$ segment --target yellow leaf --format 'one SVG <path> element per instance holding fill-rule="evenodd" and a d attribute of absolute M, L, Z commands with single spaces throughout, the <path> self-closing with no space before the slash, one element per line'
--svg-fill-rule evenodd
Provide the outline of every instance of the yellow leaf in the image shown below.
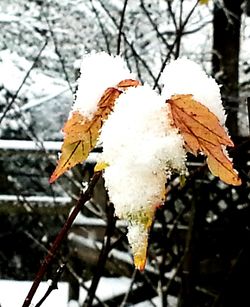
<path fill-rule="evenodd" d="M 171 97 L 171 99 L 167 100 L 171 107 L 173 121 L 175 126 L 179 129 L 185 141 L 187 150 L 196 156 L 199 152 L 203 152 L 208 157 L 207 161 L 209 169 L 214 175 L 219 177 L 223 181 L 229 184 L 236 185 L 240 185 L 241 181 L 236 170 L 234 170 L 232 163 L 225 153 L 222 147 L 229 146 L 233 147 L 234 145 L 225 130 L 220 124 L 218 118 L 203 105 L 200 103 L 194 100 L 192 95 L 176 95 Z"/>
<path fill-rule="evenodd" d="M 88 156 L 90 151 L 95 147 L 99 134 L 100 129 L 102 126 L 104 121 L 113 109 L 116 100 L 122 92 L 130 86 L 138 86 L 139 82 L 135 80 L 123 80 L 115 87 L 108 88 L 103 95 L 98 103 L 97 110 L 94 114 L 91 120 L 84 116 L 78 111 L 74 112 L 63 128 L 64 135 L 65 135 L 63 144 L 61 150 L 62 154 L 58 162 L 57 166 L 50 179 L 50 183 L 54 182 L 59 177 L 66 171 L 70 169 L 77 164 L 83 162 Z"/>
<path fill-rule="evenodd" d="M 99 162 L 95 165 L 94 172 L 98 172 L 103 170 L 107 167 L 108 167 L 109 164 L 103 161 Z"/>

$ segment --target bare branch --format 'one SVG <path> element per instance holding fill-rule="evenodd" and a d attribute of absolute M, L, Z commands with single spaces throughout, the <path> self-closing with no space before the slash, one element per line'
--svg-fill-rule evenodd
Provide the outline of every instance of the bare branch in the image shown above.
<path fill-rule="evenodd" d="M 61 64 L 62 70 L 64 74 L 65 78 L 66 82 L 67 81 L 70 91 L 74 94 L 74 91 L 70 82 L 70 80 L 65 66 L 64 59 L 61 54 L 59 50 L 57 41 L 55 35 L 48 19 L 46 15 L 44 15 L 44 17 L 48 26 L 49 31 L 55 48 L 55 51 L 58 57 Z"/>
<path fill-rule="evenodd" d="M 174 42 L 170 48 L 168 53 L 165 58 L 165 59 L 162 64 L 161 68 L 158 74 L 158 75 L 155 80 L 154 88 L 159 87 L 158 83 L 160 78 L 161 74 L 166 66 L 168 62 L 170 59 L 171 54 L 175 46 L 179 39 L 179 36 L 182 35 L 183 32 L 185 27 L 188 22 L 194 11 L 198 5 L 199 4 L 199 0 L 197 0 L 194 6 L 193 7 L 190 11 L 185 20 L 182 24 L 178 34 L 176 37 Z"/>
<path fill-rule="evenodd" d="M 121 15 L 120 24 L 119 24 L 117 46 L 117 55 L 119 55 L 120 54 L 121 44 L 122 31 L 124 23 L 126 9 L 128 2 L 128 0 L 124 0 L 124 4 L 123 9 Z"/>
<path fill-rule="evenodd" d="M 96 273 L 93 278 L 92 281 L 88 294 L 88 295 L 83 305 L 83 307 L 90 307 L 92 306 L 95 295 L 96 290 L 103 272 L 105 264 L 107 260 L 108 255 L 110 251 L 111 245 L 111 238 L 113 234 L 116 220 L 114 216 L 114 207 L 112 203 L 107 204 L 107 225 L 106 232 L 104 238 L 102 248 L 99 257 L 96 269 Z"/>
<path fill-rule="evenodd" d="M 170 49 L 170 45 L 169 44 L 163 35 L 159 30 L 156 24 L 151 17 L 151 16 L 147 9 L 146 8 L 143 0 L 139 1 L 141 2 L 141 7 L 148 19 L 151 24 L 157 35 L 162 41 L 166 46 L 169 50 Z"/>
<path fill-rule="evenodd" d="M 38 54 L 34 60 L 33 63 L 30 68 L 27 72 L 24 78 L 16 92 L 13 96 L 11 100 L 6 107 L 1 116 L 0 121 L 0 125 L 1 123 L 12 106 L 18 96 L 20 91 L 24 85 L 26 81 L 30 75 L 31 72 L 36 65 L 39 60 L 42 53 L 47 45 L 48 41 L 47 37 L 44 44 Z"/>
<path fill-rule="evenodd" d="M 85 203 L 87 201 L 91 198 L 94 188 L 101 175 L 101 172 L 96 172 L 93 176 L 86 191 L 80 195 L 78 202 L 66 221 L 61 230 L 54 241 L 48 253 L 40 267 L 37 273 L 31 288 L 22 306 L 22 307 L 26 307 L 30 306 L 30 304 L 45 273 L 48 267 L 51 263 L 55 256 L 62 242 L 69 230 L 73 222 Z"/>
<path fill-rule="evenodd" d="M 51 293 L 52 291 L 58 289 L 58 283 L 60 279 L 62 274 L 63 274 L 65 268 L 65 264 L 61 264 L 57 270 L 55 276 L 52 278 L 51 283 L 48 288 L 46 292 L 42 298 L 35 306 L 36 307 L 40 307 L 43 303 L 48 297 Z"/>
<path fill-rule="evenodd" d="M 99 25 L 103 36 L 105 41 L 106 47 L 109 54 L 111 54 L 110 44 L 108 40 L 107 34 L 106 34 L 104 26 L 101 20 L 98 12 L 95 7 L 93 3 L 93 0 L 90 0 L 90 1 L 92 8 L 92 9 L 95 14 Z"/>

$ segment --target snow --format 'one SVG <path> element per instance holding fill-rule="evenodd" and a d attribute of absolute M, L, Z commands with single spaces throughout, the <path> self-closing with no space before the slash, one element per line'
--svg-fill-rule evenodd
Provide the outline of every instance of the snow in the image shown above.
<path fill-rule="evenodd" d="M 24 300 L 30 288 L 32 283 L 27 281 L 0 280 L 0 307 L 21 307 Z M 43 307 L 53 307 L 58 306 L 63 307 L 67 307 L 68 293 L 68 283 L 60 282 L 58 285 L 58 290 L 54 290 L 46 300 L 43 304 Z M 41 282 L 41 283 L 32 302 L 32 307 L 40 300 L 45 293 L 49 286 L 49 282 Z"/>
<path fill-rule="evenodd" d="M 156 206 L 162 203 L 164 195 L 167 176 L 171 175 L 172 171 L 176 170 L 182 173 L 186 170 L 185 164 L 186 156 L 183 139 L 176 129 L 171 126 L 171 121 L 169 113 L 169 106 L 165 103 L 165 99 L 152 90 L 148 85 L 129 88 L 126 92 L 121 94 L 117 100 L 112 113 L 111 113 L 101 129 L 100 140 L 103 146 L 103 152 L 101 158 L 108 165 L 104 172 L 105 185 L 108 191 L 109 196 L 115 208 L 115 214 L 120 218 L 125 218 L 128 222 L 128 232 L 127 236 L 132 250 L 136 267 L 140 269 L 144 269 L 146 256 L 148 236 L 148 231 L 151 224 Z"/>
<path fill-rule="evenodd" d="M 37 143 L 33 141 L 15 140 L 6 140 L 0 139 L 0 149 L 5 150 L 16 150 L 21 151 L 19 150 L 31 151 L 35 151 L 40 150 L 44 148 L 47 151 L 59 151 L 61 150 L 62 142 L 52 141 L 46 141 L 41 143 Z"/>
<path fill-rule="evenodd" d="M 44 150 L 50 152 L 60 152 L 61 150 L 62 142 L 58 141 L 51 141 L 37 142 L 33 141 L 17 140 L 6 140 L 0 139 L 0 150 L 11 151 L 40 151 Z M 96 163 L 96 162 L 99 158 L 100 153 L 96 152 L 91 152 L 85 162 L 90 163 Z"/>
<path fill-rule="evenodd" d="M 111 201 L 114 202 L 116 215 L 121 218 L 126 218 L 127 214 L 134 212 L 144 211 L 161 202 L 162 194 L 165 188 L 166 176 L 166 172 L 176 168 L 181 172 L 185 169 L 185 153 L 182 139 L 175 129 L 171 128 L 169 119 L 167 106 L 165 100 L 147 86 L 141 86 L 129 89 L 118 98 L 113 111 L 104 124 L 101 131 L 100 140 L 103 145 L 103 153 L 101 159 L 109 164 L 104 173 L 105 183 L 108 190 Z"/>
<path fill-rule="evenodd" d="M 35 203 L 39 202 L 40 203 L 56 203 L 65 204 L 73 202 L 71 201 L 73 200 L 69 197 L 63 197 L 57 196 L 53 197 L 47 196 L 25 196 L 25 197 L 21 195 L 20 196 L 12 195 L 7 195 L 1 194 L 0 197 L 0 202 L 16 202 L 25 201 L 29 203 L 35 202 Z"/>
<path fill-rule="evenodd" d="M 161 77 L 161 81 L 164 85 L 163 89 L 162 94 L 166 99 L 170 99 L 172 95 L 185 94 L 192 94 L 195 100 L 199 102 L 205 106 L 218 117 L 218 118 L 223 126 L 226 120 L 225 111 L 223 107 L 221 98 L 220 89 L 217 83 L 212 77 L 208 77 L 202 69 L 200 65 L 188 59 L 184 58 L 179 58 L 166 66 L 163 72 Z"/>
<path fill-rule="evenodd" d="M 113 297 L 121 295 L 126 293 L 130 286 L 131 281 L 130 279 L 125 277 L 113 278 L 102 277 L 98 285 L 97 292 L 96 290 L 96 295 L 99 299 L 103 301 Z M 87 293 L 82 289 L 80 293 L 80 297 L 79 302 L 80 300 L 80 306 L 82 305 L 86 297 Z M 84 284 L 89 288 L 91 284 L 91 281 L 89 281 Z"/>
<path fill-rule="evenodd" d="M 16 307 L 21 306 L 33 282 L 26 281 L 0 280 L 0 307 Z M 131 280 L 125 277 L 113 278 L 101 277 L 96 293 L 96 295 L 102 302 L 109 299 L 126 293 L 130 286 Z M 53 307 L 57 306 L 64 307 L 81 306 L 83 303 L 87 295 L 87 291 L 81 287 L 80 292 L 79 302 L 74 301 L 68 302 L 68 295 L 69 287 L 67 282 L 58 282 L 58 289 L 53 291 L 45 301 L 42 306 L 45 307 Z M 32 302 L 31 306 L 34 307 L 43 296 L 48 288 L 50 283 L 50 281 L 46 282 L 41 282 Z M 88 288 L 90 287 L 92 280 L 85 282 L 85 286 Z M 13 292 L 16 295 L 12 295 Z"/>
<path fill-rule="evenodd" d="M 5 130 L 11 129 L 17 132 L 23 128 L 26 130 L 32 124 L 35 134 L 41 139 L 45 139 L 49 137 L 50 140 L 62 138 L 60 131 L 67 116 L 72 100 L 72 94 L 69 89 L 68 83 L 60 78 L 56 78 L 55 76 L 51 76 L 35 66 L 23 85 L 15 102 L 1 125 L 0 135 L 4 134 Z M 20 56 L 17 52 L 12 52 L 8 49 L 0 51 L 0 105 L 4 103 L 9 94 L 14 95 L 22 83 L 33 62 L 28 60 L 24 56 Z M 21 120 L 17 120 L 22 116 Z"/>
<path fill-rule="evenodd" d="M 103 52 L 97 53 L 93 52 L 84 56 L 81 65 L 81 75 L 78 80 L 78 89 L 76 95 L 76 99 L 72 111 L 78 111 L 88 118 L 91 119 L 97 108 L 98 103 L 107 88 L 111 87 L 115 87 L 121 81 L 127 79 L 132 79 L 133 76 L 128 69 L 125 61 L 121 57 L 108 55 L 107 53 Z"/>

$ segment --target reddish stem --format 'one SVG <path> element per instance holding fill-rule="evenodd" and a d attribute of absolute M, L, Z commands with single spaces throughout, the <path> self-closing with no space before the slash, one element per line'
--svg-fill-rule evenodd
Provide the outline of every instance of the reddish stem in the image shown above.
<path fill-rule="evenodd" d="M 101 175 L 101 172 L 96 172 L 93 176 L 90 182 L 86 191 L 80 195 L 79 199 L 75 207 L 71 213 L 60 231 L 54 241 L 46 256 L 37 273 L 34 280 L 32 285 L 22 306 L 23 307 L 29 307 L 32 300 L 44 275 L 46 272 L 48 267 L 54 258 L 62 242 L 69 230 L 76 217 L 80 211 L 82 207 L 91 197 L 93 193 L 94 188 Z"/>

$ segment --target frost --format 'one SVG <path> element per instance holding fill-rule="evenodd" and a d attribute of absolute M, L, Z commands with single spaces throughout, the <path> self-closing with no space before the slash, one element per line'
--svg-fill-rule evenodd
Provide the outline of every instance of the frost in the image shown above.
<path fill-rule="evenodd" d="M 84 56 L 81 65 L 81 75 L 78 80 L 78 89 L 75 102 L 73 106 L 73 111 L 78 111 L 90 119 L 96 110 L 98 102 L 103 94 L 107 88 L 116 86 L 122 80 L 134 78 L 133 74 L 128 69 L 125 62 L 121 57 L 117 56 L 111 56 L 104 52 L 96 53 L 91 53 Z"/>
<path fill-rule="evenodd" d="M 188 59 L 183 58 L 173 61 L 167 65 L 163 72 L 161 77 L 161 81 L 164 85 L 163 89 L 162 94 L 168 100 L 172 95 L 181 94 L 192 94 L 195 100 L 199 102 L 208 108 L 212 112 L 217 116 L 221 124 L 224 125 L 226 119 L 225 112 L 223 107 L 221 98 L 220 89 L 217 83 L 212 77 L 208 77 L 207 75 L 198 64 Z"/>
<path fill-rule="evenodd" d="M 111 201 L 114 203 L 117 216 L 122 217 L 126 216 L 131 212 L 135 212 L 151 210 L 151 208 L 162 202 L 162 196 L 165 190 L 166 175 L 170 173 L 175 169 L 181 172 L 185 170 L 185 154 L 182 137 L 170 126 L 169 112 L 168 107 L 162 97 L 145 85 L 135 88 L 128 89 L 126 93 L 122 94 L 117 100 L 113 113 L 109 116 L 101 131 L 100 140 L 103 144 L 103 149 L 102 160 L 109 164 L 104 173 L 105 182 Z"/>

